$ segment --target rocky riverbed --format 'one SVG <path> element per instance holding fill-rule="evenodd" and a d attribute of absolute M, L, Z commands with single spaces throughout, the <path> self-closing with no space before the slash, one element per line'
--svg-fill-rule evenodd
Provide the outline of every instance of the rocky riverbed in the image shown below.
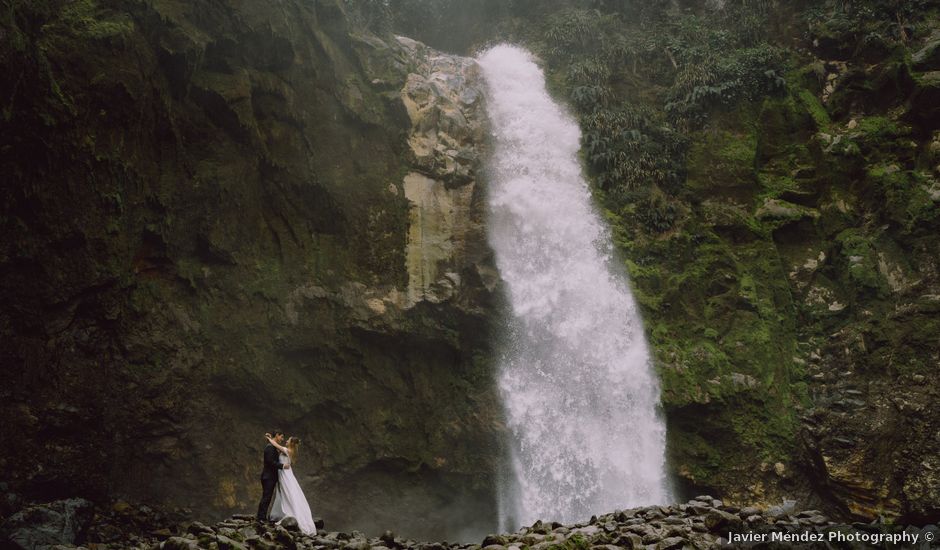
<path fill-rule="evenodd" d="M 768 508 L 730 506 L 706 494 L 682 504 L 636 508 L 592 517 L 588 522 L 569 525 L 539 521 L 514 533 L 488 535 L 480 541 L 459 543 L 414 541 L 387 531 L 376 537 L 357 532 L 326 531 L 322 520 L 317 520 L 318 534 L 309 537 L 298 531 L 296 522 L 289 518 L 280 525 L 257 521 L 250 515 L 236 515 L 212 525 L 192 520 L 192 511 L 184 509 L 168 511 L 119 501 L 105 508 L 96 508 L 89 502 L 78 498 L 27 507 L 4 520 L 2 548 L 32 549 L 59 548 L 116 549 L 217 550 L 278 549 L 343 550 L 612 550 L 616 548 L 656 550 L 726 548 L 929 548 L 939 531 L 937 526 L 907 527 L 877 523 L 837 524 L 816 510 L 798 510 L 793 501 Z"/>

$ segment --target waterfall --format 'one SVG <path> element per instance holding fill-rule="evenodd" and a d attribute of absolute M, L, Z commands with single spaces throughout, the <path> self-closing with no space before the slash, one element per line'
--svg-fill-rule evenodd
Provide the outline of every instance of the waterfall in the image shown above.
<path fill-rule="evenodd" d="M 524 49 L 498 44 L 477 58 L 486 82 L 488 114 L 494 139 L 489 168 L 488 207 L 488 236 L 501 277 L 506 282 L 511 311 L 498 381 L 511 438 L 507 478 L 500 488 L 500 530 L 513 529 L 540 519 L 573 523 L 620 508 L 665 502 L 669 498 L 664 467 L 665 427 L 657 412 L 659 393 L 640 319 L 625 274 L 613 259 L 609 232 L 597 213 L 579 163 L 580 131 L 575 121 L 547 95 L 543 73 Z"/>

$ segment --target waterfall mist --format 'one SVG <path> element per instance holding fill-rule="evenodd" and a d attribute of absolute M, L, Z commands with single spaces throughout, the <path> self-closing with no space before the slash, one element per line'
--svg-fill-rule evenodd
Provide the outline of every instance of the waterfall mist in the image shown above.
<path fill-rule="evenodd" d="M 511 436 L 509 466 L 500 488 L 500 530 L 512 530 L 537 519 L 573 522 L 616 509 L 667 501 L 668 493 L 664 467 L 665 425 L 657 413 L 659 393 L 640 319 L 624 273 L 614 265 L 609 233 L 595 209 L 579 163 L 580 133 L 578 126 L 547 94 L 543 73 L 524 49 L 500 44 L 478 56 L 487 86 L 487 100 L 494 147 L 489 166 L 489 241 L 495 252 L 498 269 L 507 285 L 511 319 L 497 379 Z"/>

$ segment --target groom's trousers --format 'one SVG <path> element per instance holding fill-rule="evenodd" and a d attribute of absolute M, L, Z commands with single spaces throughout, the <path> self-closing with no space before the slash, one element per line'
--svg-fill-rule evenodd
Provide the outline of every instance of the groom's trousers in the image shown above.
<path fill-rule="evenodd" d="M 260 521 L 266 521 L 268 518 L 269 510 L 273 496 L 277 483 L 277 478 L 261 479 L 262 487 L 262 494 L 257 513 L 257 519 Z"/>

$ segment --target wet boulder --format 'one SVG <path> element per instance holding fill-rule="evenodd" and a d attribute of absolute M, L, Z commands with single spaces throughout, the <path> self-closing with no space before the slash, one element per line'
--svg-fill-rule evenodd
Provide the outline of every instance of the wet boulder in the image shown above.
<path fill-rule="evenodd" d="M 85 499 L 73 498 L 28 507 L 9 517 L 3 525 L 4 534 L 15 548 L 26 550 L 43 549 L 58 545 L 68 545 L 81 543 L 94 515 L 93 504 Z"/>

